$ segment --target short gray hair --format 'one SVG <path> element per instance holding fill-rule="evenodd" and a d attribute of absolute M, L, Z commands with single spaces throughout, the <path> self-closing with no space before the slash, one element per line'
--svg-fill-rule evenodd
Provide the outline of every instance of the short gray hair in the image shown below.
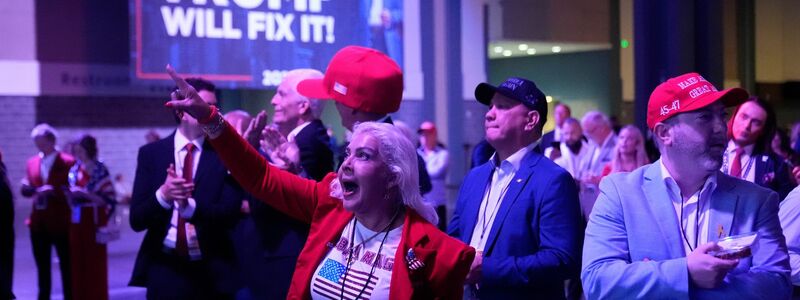
<path fill-rule="evenodd" d="M 582 117 L 581 123 L 582 127 L 586 127 L 587 124 L 591 124 L 602 125 L 608 128 L 612 128 L 610 120 L 605 114 L 596 110 L 592 110 L 584 114 L 583 119 Z"/>
<path fill-rule="evenodd" d="M 56 130 L 53 127 L 46 123 L 43 123 L 36 125 L 32 130 L 30 135 L 32 139 L 37 137 L 42 136 L 52 139 L 54 142 L 57 138 L 58 134 Z"/>
<path fill-rule="evenodd" d="M 313 118 L 318 119 L 320 118 L 324 107 L 322 102 L 318 99 L 305 97 L 301 94 L 297 93 L 297 84 L 301 81 L 307 79 L 311 79 L 322 78 L 324 77 L 323 73 L 315 69 L 305 68 L 303 69 L 295 69 L 288 72 L 284 75 L 284 78 L 292 78 L 296 81 L 292 85 L 292 90 L 296 93 L 302 98 L 306 100 L 309 104 L 310 112 Z"/>
<path fill-rule="evenodd" d="M 424 202 L 420 192 L 418 162 L 415 148 L 405 135 L 397 128 L 390 124 L 375 122 L 365 122 L 358 124 L 354 127 L 353 138 L 360 135 L 365 134 L 377 139 L 379 144 L 378 151 L 383 158 L 384 162 L 395 176 L 402 200 L 405 205 L 412 209 L 429 222 L 433 224 L 438 224 L 438 215 L 432 206 Z M 330 195 L 335 198 L 342 199 L 342 188 L 338 178 L 332 181 L 330 187 L 331 191 Z"/>

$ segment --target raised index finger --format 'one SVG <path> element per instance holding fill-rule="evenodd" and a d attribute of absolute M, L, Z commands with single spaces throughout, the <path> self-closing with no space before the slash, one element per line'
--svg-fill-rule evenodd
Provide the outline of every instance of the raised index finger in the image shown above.
<path fill-rule="evenodd" d="M 168 64 L 166 67 L 167 72 L 176 84 L 177 86 L 184 96 L 189 92 L 192 87 L 176 72 L 172 66 Z"/>

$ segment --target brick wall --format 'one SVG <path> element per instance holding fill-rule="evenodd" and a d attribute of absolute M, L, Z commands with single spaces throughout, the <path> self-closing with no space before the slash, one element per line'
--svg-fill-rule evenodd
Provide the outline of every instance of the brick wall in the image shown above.
<path fill-rule="evenodd" d="M 30 156 L 35 153 L 35 148 L 29 136 L 31 130 L 35 124 L 35 97 L 8 97 L 4 96 L 0 98 L 0 152 L 2 152 L 4 162 L 8 171 L 8 175 L 12 188 L 15 193 L 15 201 L 16 207 L 23 203 L 19 194 L 19 184 L 25 173 L 25 163 Z M 17 208 L 17 220 L 21 219 L 22 215 Z"/>

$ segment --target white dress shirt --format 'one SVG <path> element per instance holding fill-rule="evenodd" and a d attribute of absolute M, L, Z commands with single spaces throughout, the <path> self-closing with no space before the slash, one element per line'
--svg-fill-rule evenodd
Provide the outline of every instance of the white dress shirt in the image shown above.
<path fill-rule="evenodd" d="M 473 247 L 478 251 L 483 251 L 497 213 L 511 181 L 514 177 L 521 164 L 522 159 L 538 145 L 538 141 L 519 150 L 501 162 L 497 162 L 497 154 L 495 153 L 489 160 L 494 168 L 490 182 L 487 187 L 481 203 L 477 219 L 469 245 Z"/>
<path fill-rule="evenodd" d="M 699 246 L 708 242 L 708 234 L 710 203 L 710 198 L 717 186 L 717 173 L 712 173 L 706 180 L 702 188 L 684 202 L 680 189 L 674 179 L 661 161 L 660 163 L 662 176 L 674 208 L 681 227 L 681 231 L 682 243 L 687 255 Z"/>
<path fill-rule="evenodd" d="M 289 132 L 287 136 L 287 141 L 290 142 L 294 142 L 295 137 L 306 127 L 311 123 L 310 121 L 308 122 L 306 122 L 296 127 Z"/>
<path fill-rule="evenodd" d="M 612 131 L 606 137 L 602 144 L 598 145 L 592 141 L 590 143 L 590 158 L 586 167 L 589 172 L 588 174 L 595 176 L 600 176 L 605 165 L 611 162 L 614 148 L 617 141 L 617 136 Z"/>
<path fill-rule="evenodd" d="M 180 130 L 177 130 L 174 137 L 174 160 L 175 170 L 178 177 L 183 177 L 183 165 L 185 158 L 188 153 L 186 145 L 190 143 L 194 144 L 194 152 L 193 161 L 192 178 L 195 178 L 196 173 L 202 152 L 202 148 L 204 141 L 204 135 L 191 141 L 180 132 Z M 187 201 L 187 205 L 184 207 L 179 207 L 178 210 L 180 216 L 186 219 L 190 219 L 193 215 L 196 206 L 196 202 L 194 198 L 190 197 Z M 173 205 L 167 201 L 167 200 L 159 188 L 156 192 L 156 198 L 160 205 L 166 209 L 173 209 Z"/>
<path fill-rule="evenodd" d="M 557 158 L 554 162 L 569 172 L 575 179 L 579 179 L 583 176 L 588 164 L 588 161 L 591 157 L 590 148 L 586 142 L 581 139 L 581 147 L 578 153 L 572 153 L 566 143 L 562 142 L 560 145 L 561 157 Z"/>
<path fill-rule="evenodd" d="M 50 155 L 46 155 L 40 151 L 39 156 L 41 158 L 40 169 L 40 173 L 42 180 L 43 184 L 47 184 L 49 178 L 49 174 L 52 167 L 59 152 L 58 151 L 54 151 L 49 154 Z"/>
<path fill-rule="evenodd" d="M 752 155 L 754 146 L 753 144 L 743 147 L 744 152 L 740 155 L 741 171 L 741 179 L 751 182 L 754 182 L 755 176 L 755 161 Z M 735 151 L 737 146 L 732 139 L 728 143 L 724 156 L 724 162 L 721 168 L 721 171 L 726 174 L 730 175 L 730 170 L 734 159 L 736 155 Z"/>

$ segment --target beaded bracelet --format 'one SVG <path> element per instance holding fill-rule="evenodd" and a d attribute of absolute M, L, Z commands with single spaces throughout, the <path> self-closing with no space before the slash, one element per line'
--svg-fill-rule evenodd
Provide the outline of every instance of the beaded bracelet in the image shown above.
<path fill-rule="evenodd" d="M 198 119 L 198 122 L 201 124 L 207 124 L 212 122 L 215 115 L 217 114 L 218 110 L 216 106 L 212 105 L 210 107 L 210 111 L 208 116 L 202 119 Z"/>
<path fill-rule="evenodd" d="M 213 137 L 218 136 L 225 127 L 226 123 L 224 119 L 221 114 L 215 111 L 215 113 L 206 119 L 210 121 L 207 123 L 202 125 L 202 129 L 208 136 Z"/>

